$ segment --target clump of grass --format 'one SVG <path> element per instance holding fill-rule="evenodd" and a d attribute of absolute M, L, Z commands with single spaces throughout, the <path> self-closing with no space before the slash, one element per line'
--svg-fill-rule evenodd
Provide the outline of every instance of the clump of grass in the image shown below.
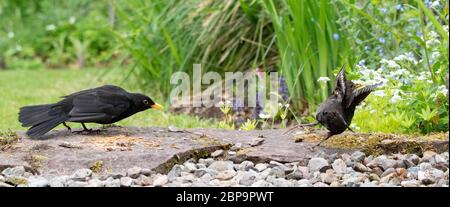
<path fill-rule="evenodd" d="M 347 41 L 340 32 L 338 23 L 336 21 L 338 12 L 335 5 L 328 1 L 300 1 L 292 0 L 279 2 L 271 0 L 265 0 L 261 3 L 271 18 L 276 38 L 276 46 L 278 47 L 279 61 L 279 66 L 286 79 L 293 107 L 297 110 L 304 110 L 309 108 L 326 99 L 331 89 L 331 82 L 321 85 L 317 80 L 321 77 L 334 77 L 332 71 L 345 62 L 348 57 L 349 47 Z"/>
<path fill-rule="evenodd" d="M 37 169 L 41 167 L 42 167 L 43 162 L 48 159 L 48 158 L 42 155 L 36 154 L 29 154 L 25 156 L 24 161 L 26 161 L 32 168 Z"/>
<path fill-rule="evenodd" d="M 16 186 L 21 185 L 27 185 L 28 183 L 28 182 L 25 178 L 15 177 L 9 177 L 6 179 L 6 183 L 8 183 L 12 184 Z"/>
<path fill-rule="evenodd" d="M 19 136 L 13 131 L 9 129 L 5 131 L 4 132 L 0 131 L 0 150 L 2 150 L 12 145 L 18 141 L 19 140 Z"/>
<path fill-rule="evenodd" d="M 103 167 L 103 161 L 99 160 L 100 161 L 96 161 L 92 166 L 91 164 L 90 170 L 91 168 L 92 172 L 97 173 L 101 171 Z"/>

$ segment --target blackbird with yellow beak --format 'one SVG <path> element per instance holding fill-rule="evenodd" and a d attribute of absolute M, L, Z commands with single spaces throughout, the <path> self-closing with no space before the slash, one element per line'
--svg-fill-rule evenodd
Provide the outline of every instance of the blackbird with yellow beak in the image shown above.
<path fill-rule="evenodd" d="M 51 104 L 27 106 L 21 108 L 19 114 L 19 119 L 23 127 L 32 127 L 27 131 L 27 135 L 33 138 L 40 137 L 60 124 L 62 124 L 70 130 L 72 129 L 67 125 L 66 122 L 74 122 L 81 123 L 84 130 L 90 130 L 85 127 L 85 123 L 111 124 L 126 118 L 136 113 L 152 108 L 162 110 L 162 106 L 154 102 L 152 99 L 145 95 L 137 93 L 130 93 L 117 86 L 110 85 L 106 85 L 101 87 L 80 91 L 63 97 L 61 101 Z"/>

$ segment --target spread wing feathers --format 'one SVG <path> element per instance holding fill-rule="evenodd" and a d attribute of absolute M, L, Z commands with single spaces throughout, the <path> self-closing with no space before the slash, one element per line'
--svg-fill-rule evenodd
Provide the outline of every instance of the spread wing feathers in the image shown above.
<path fill-rule="evenodd" d="M 335 86 L 333 93 L 339 97 L 344 97 L 346 93 L 346 86 L 345 84 L 346 80 L 345 67 L 345 63 L 341 68 L 339 72 L 336 77 L 336 81 Z"/>
<path fill-rule="evenodd" d="M 72 110 L 69 113 L 69 121 L 80 122 L 103 122 L 108 121 L 114 118 L 127 111 L 131 104 L 127 97 L 125 96 L 114 94 L 104 91 L 96 91 L 96 92 L 85 94 L 79 95 L 74 98 Z"/>
<path fill-rule="evenodd" d="M 345 101 L 346 105 L 345 107 L 348 108 L 355 107 L 359 104 L 375 89 L 379 86 L 381 85 L 381 83 L 377 83 L 379 84 L 376 84 L 353 90 L 353 92 L 347 96 Z"/>

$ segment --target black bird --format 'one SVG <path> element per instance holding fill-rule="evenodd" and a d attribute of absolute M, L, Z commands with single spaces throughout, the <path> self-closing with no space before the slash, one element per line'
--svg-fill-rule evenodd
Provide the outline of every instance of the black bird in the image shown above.
<path fill-rule="evenodd" d="M 65 122 L 77 122 L 82 124 L 84 130 L 90 130 L 85 127 L 85 123 L 111 124 L 128 117 L 134 114 L 151 108 L 162 109 L 161 105 L 155 103 L 152 99 L 145 95 L 137 93 L 130 93 L 117 86 L 110 85 L 106 85 L 101 87 L 80 91 L 63 97 L 61 101 L 51 104 L 27 106 L 20 108 L 19 119 L 23 127 L 31 127 L 27 132 L 28 136 L 33 138 L 40 137 L 60 124 L 64 124 L 70 131 L 71 129 Z"/>
<path fill-rule="evenodd" d="M 349 127 L 351 123 L 357 105 L 358 105 L 376 88 L 382 84 L 380 83 L 358 88 L 358 86 L 351 81 L 346 79 L 346 73 L 345 75 L 344 64 L 338 74 L 337 74 L 335 87 L 332 95 L 319 105 L 314 122 L 309 124 L 297 125 L 286 132 L 288 132 L 299 127 L 310 126 L 314 126 L 320 123 L 322 125 L 326 127 L 329 131 L 326 137 L 315 146 L 317 146 L 332 136 L 342 133 L 347 129 L 353 132 L 353 130 Z"/>

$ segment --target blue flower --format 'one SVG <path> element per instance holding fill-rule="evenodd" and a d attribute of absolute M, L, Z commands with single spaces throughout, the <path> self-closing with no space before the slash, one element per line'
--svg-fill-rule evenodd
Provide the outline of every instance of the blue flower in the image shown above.
<path fill-rule="evenodd" d="M 420 38 L 423 38 L 423 36 L 422 32 L 418 31 L 417 33 L 416 31 L 416 35 Z"/>
<path fill-rule="evenodd" d="M 365 46 L 364 49 L 366 51 L 370 50 L 370 46 Z"/>
<path fill-rule="evenodd" d="M 339 40 L 340 37 L 339 34 L 335 33 L 333 35 L 333 39 L 335 40 Z"/>
<path fill-rule="evenodd" d="M 379 10 L 383 13 L 387 13 L 387 9 L 386 8 L 382 8 Z"/>
<path fill-rule="evenodd" d="M 367 60 L 363 59 L 359 61 L 358 64 L 358 65 L 363 66 L 365 65 L 366 61 Z"/>
<path fill-rule="evenodd" d="M 431 5 L 431 4 L 430 0 L 425 0 L 424 2 L 427 7 L 430 7 Z"/>
<path fill-rule="evenodd" d="M 397 10 L 399 11 L 403 11 L 404 9 L 403 5 L 399 4 L 397 6 Z"/>
<path fill-rule="evenodd" d="M 385 43 L 385 38 L 381 37 L 377 40 L 381 43 Z"/>
<path fill-rule="evenodd" d="M 279 88 L 278 92 L 281 97 L 282 97 L 283 101 L 287 101 L 288 99 L 288 95 L 289 95 L 288 91 L 288 87 L 286 82 L 284 76 L 281 75 L 279 79 Z"/>

